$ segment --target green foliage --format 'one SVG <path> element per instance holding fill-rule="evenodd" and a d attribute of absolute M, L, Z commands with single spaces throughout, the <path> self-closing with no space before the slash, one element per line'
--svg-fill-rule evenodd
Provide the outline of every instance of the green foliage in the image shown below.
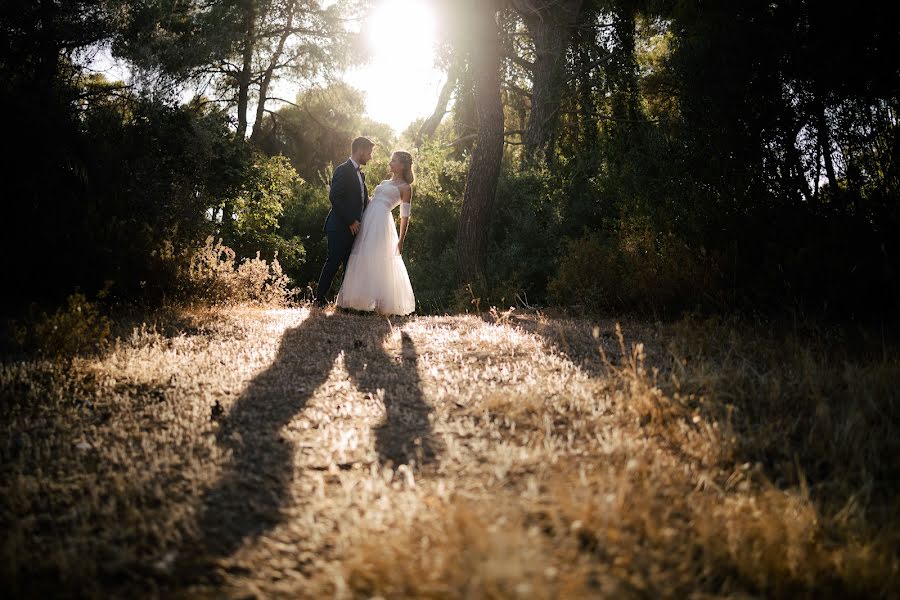
<path fill-rule="evenodd" d="M 716 295 L 720 287 L 715 263 L 706 255 L 705 249 L 694 249 L 672 234 L 661 234 L 647 227 L 637 227 L 610 235 L 592 232 L 576 239 L 568 240 L 556 274 L 549 284 L 549 297 L 553 303 L 576 306 L 590 313 L 612 313 L 637 309 L 656 312 L 670 312 L 693 308 L 699 304 L 709 307 L 718 302 Z"/>
<path fill-rule="evenodd" d="M 288 271 L 296 271 L 306 261 L 306 252 L 301 238 L 279 231 L 279 221 L 284 212 L 285 205 L 293 199 L 298 188 L 303 188 L 304 184 L 285 156 L 268 157 L 255 151 L 253 160 L 244 173 L 242 184 L 234 201 L 225 204 L 233 209 L 234 220 L 229 229 L 224 232 L 227 236 L 225 240 L 242 258 L 261 254 L 270 259 L 279 255 Z"/>
<path fill-rule="evenodd" d="M 249 161 L 249 153 L 231 141 L 227 114 L 194 105 L 174 106 L 148 98 L 129 95 L 108 96 L 95 82 L 87 86 L 84 94 L 102 94 L 75 112 L 56 114 L 61 123 L 45 150 L 28 158 L 16 157 L 11 165 L 19 170 L 10 183 L 11 196 L 21 200 L 9 206 L 9 223 L 15 224 L 3 241 L 6 251 L 22 256 L 9 270 L 9 284 L 15 292 L 7 301 L 60 301 L 59 291 L 79 287 L 90 295 L 112 279 L 114 295 L 157 301 L 169 293 L 164 273 L 158 272 L 153 253 L 163 239 L 182 249 L 200 242 L 216 228 L 208 213 L 240 189 Z M 21 255 L 22 247 L 39 247 L 42 251 Z M 31 226 L 39 218 L 40 227 Z"/>
<path fill-rule="evenodd" d="M 404 260 L 412 281 L 419 311 L 427 313 L 448 311 L 455 303 L 456 229 L 465 186 L 466 164 L 453 156 L 452 150 L 442 146 L 441 141 L 433 141 L 421 147 L 414 157 L 416 180 L 413 190 L 411 219 L 404 249 Z"/>
<path fill-rule="evenodd" d="M 240 236 L 268 231 L 276 229 L 279 216 L 283 213 L 283 202 L 293 192 L 293 184 L 301 183 L 286 157 L 278 156 L 268 158 L 262 155 L 257 155 L 246 174 L 239 194 L 234 205 L 235 214 L 234 223 L 236 233 Z"/>
<path fill-rule="evenodd" d="M 294 193 L 286 202 L 284 212 L 279 220 L 279 235 L 298 240 L 304 249 L 305 260 L 301 263 L 285 264 L 285 270 L 298 287 L 301 297 L 311 300 L 314 287 L 327 254 L 327 243 L 323 229 L 326 217 L 331 207 L 326 186 L 320 185 L 305 185 L 295 188 Z"/>
<path fill-rule="evenodd" d="M 554 269 L 561 242 L 560 233 L 565 205 L 564 191 L 559 180 L 544 168 L 536 167 L 523 171 L 508 167 L 502 173 L 498 186 L 495 215 L 493 220 L 487 270 L 492 289 L 488 301 L 502 307 L 515 304 L 518 296 L 522 301 L 543 303 L 546 297 L 547 278 Z"/>
<path fill-rule="evenodd" d="M 275 115 L 266 120 L 264 132 L 257 143 L 262 150 L 271 155 L 283 155 L 288 158 L 295 169 L 305 181 L 326 185 L 331 181 L 326 172 L 335 166 L 345 161 L 350 154 L 350 146 L 353 139 L 362 134 L 376 142 L 377 146 L 373 154 L 376 167 L 381 160 L 386 167 L 396 137 L 389 127 L 362 116 L 365 105 L 363 93 L 344 83 L 336 83 L 325 88 L 306 91 L 298 94 L 293 106 L 286 106 L 278 109 Z M 366 172 L 380 178 L 381 170 L 373 170 L 370 166 Z"/>
<path fill-rule="evenodd" d="M 197 2 L 190 2 L 167 0 L 147 0 L 143 2 L 117 2 L 122 4 L 119 27 L 113 38 L 113 49 L 117 55 L 126 57 L 135 65 L 148 70 L 156 70 L 179 77 L 186 77 L 199 68 L 231 53 L 238 43 L 241 36 L 239 5 L 233 2 L 221 2 L 199 7 Z"/>
<path fill-rule="evenodd" d="M 671 310 L 698 305 L 727 309 L 802 310 L 843 317 L 870 313 L 888 314 L 899 300 L 893 234 L 899 224 L 898 195 L 896 98 L 885 90 L 898 80 L 890 65 L 897 48 L 896 21 L 868 30 L 856 14 L 838 32 L 809 4 L 735 6 L 714 2 L 700 11 L 690 4 L 639 6 L 628 3 L 608 6 L 600 15 L 604 48 L 612 54 L 602 77 L 579 76 L 560 105 L 573 116 L 563 118 L 554 165 L 567 190 L 562 233 L 573 240 L 561 257 L 551 296 L 554 302 L 620 310 L 654 307 Z M 831 54 L 840 63 L 866 62 L 858 72 L 831 73 Z M 583 125 L 600 114 L 595 135 Z M 598 271 L 596 278 L 580 282 L 580 274 Z M 834 174 L 827 174 L 826 156 L 833 161 Z M 572 67 L 577 72 L 581 54 L 575 54 Z M 873 35 L 884 43 L 870 44 Z"/>

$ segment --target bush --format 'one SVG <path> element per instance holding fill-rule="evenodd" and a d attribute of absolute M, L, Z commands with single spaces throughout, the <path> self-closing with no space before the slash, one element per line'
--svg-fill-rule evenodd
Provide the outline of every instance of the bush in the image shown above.
<path fill-rule="evenodd" d="M 59 308 L 51 314 L 42 312 L 28 318 L 22 323 L 12 323 L 11 330 L 13 340 L 20 349 L 39 352 L 52 357 L 70 356 L 97 351 L 103 348 L 110 339 L 110 320 L 104 315 L 96 302 L 91 302 L 83 293 L 75 293 L 68 296 L 65 306 Z M 100 294 L 101 298 L 105 295 L 105 291 Z"/>
<path fill-rule="evenodd" d="M 233 211 L 235 221 L 221 228 L 223 237 L 228 246 L 236 251 L 238 257 L 251 258 L 259 253 L 268 258 L 278 255 L 290 269 L 298 269 L 305 261 L 305 250 L 301 239 L 286 232 L 280 232 L 280 221 L 285 209 L 285 205 L 295 197 L 298 189 L 305 187 L 305 183 L 299 178 L 287 159 L 282 156 L 267 157 L 256 151 L 236 197 L 231 200 L 225 209 Z"/>
<path fill-rule="evenodd" d="M 545 167 L 522 171 L 514 170 L 507 165 L 500 177 L 492 226 L 486 269 L 490 285 L 488 302 L 504 306 L 516 302 L 517 295 L 531 304 L 545 302 L 548 280 L 555 268 L 561 245 L 560 229 L 565 198 L 562 183 Z"/>
<path fill-rule="evenodd" d="M 238 262 L 234 251 L 210 235 L 201 248 L 176 252 L 168 241 L 158 253 L 159 260 L 165 270 L 172 272 L 175 300 L 181 302 L 220 305 L 247 303 L 270 306 L 281 306 L 289 304 L 296 294 L 290 285 L 290 278 L 284 273 L 276 255 L 270 263 L 263 259 L 258 252 L 255 258 L 247 258 Z"/>
<path fill-rule="evenodd" d="M 285 271 L 311 300 L 311 291 L 318 278 L 327 254 L 327 243 L 323 228 L 326 217 L 331 207 L 328 197 L 328 188 L 323 184 L 305 185 L 296 187 L 293 195 L 285 203 L 284 212 L 279 220 L 279 235 L 297 240 L 304 250 L 303 261 L 296 261 L 284 265 Z M 323 174 L 323 178 L 330 178 L 330 174 Z"/>
<path fill-rule="evenodd" d="M 719 294 L 715 266 L 703 249 L 694 249 L 672 234 L 657 233 L 646 228 L 635 228 L 610 235 L 594 232 L 567 242 L 556 276 L 551 279 L 548 289 L 551 300 L 561 305 L 578 306 L 589 312 L 631 310 L 671 313 L 688 308 L 715 304 Z"/>
<path fill-rule="evenodd" d="M 456 304 L 453 283 L 456 277 L 456 230 L 464 193 L 466 177 L 466 162 L 452 156 L 452 149 L 433 142 L 421 146 L 414 159 L 416 166 L 416 180 L 413 190 L 411 219 L 404 249 L 404 258 L 416 297 L 418 313 L 436 313 L 448 311 Z"/>
<path fill-rule="evenodd" d="M 258 252 L 255 258 L 243 260 L 235 273 L 239 291 L 238 297 L 243 300 L 258 304 L 282 306 L 288 304 L 293 295 L 293 291 L 289 288 L 290 280 L 284 273 L 276 256 L 269 264 L 260 257 Z"/>
<path fill-rule="evenodd" d="M 8 301 L 17 312 L 33 301 L 60 306 L 70 290 L 79 289 L 90 297 L 101 289 L 106 279 L 115 279 L 116 295 L 147 300 L 150 294 L 166 290 L 164 281 L 156 281 L 152 253 L 162 239 L 169 239 L 179 248 L 199 243 L 215 229 L 206 211 L 231 195 L 244 177 L 248 153 L 233 142 L 233 133 L 229 133 L 227 113 L 189 106 L 176 106 L 145 97 L 127 96 L 113 102 L 97 98 L 75 114 L 67 115 L 66 126 L 34 139 L 53 139 L 52 152 L 22 152 L 36 160 L 16 168 L 12 196 L 21 199 L 9 205 L 7 236 L 3 241 L 7 255 L 23 255 L 10 268 Z M 21 254 L 20 247 L 42 248 L 41 252 Z M 35 226 L 34 214 L 42 214 L 40 226 Z M 51 202 L 55 210 L 37 210 Z"/>

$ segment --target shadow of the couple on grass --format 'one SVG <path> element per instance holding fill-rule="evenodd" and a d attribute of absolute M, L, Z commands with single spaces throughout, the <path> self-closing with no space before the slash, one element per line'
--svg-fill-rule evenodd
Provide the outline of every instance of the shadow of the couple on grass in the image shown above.
<path fill-rule="evenodd" d="M 217 436 L 218 446 L 231 452 L 231 457 L 216 485 L 205 494 L 200 521 L 200 534 L 207 554 L 220 557 L 229 556 L 247 540 L 269 531 L 283 520 L 282 509 L 288 499 L 295 471 L 295 447 L 282 436 L 282 429 L 304 409 L 309 399 L 329 377 L 335 362 L 342 353 L 349 378 L 360 392 L 370 394 L 383 390 L 386 417 L 376 431 L 375 447 L 381 463 L 423 465 L 435 459 L 429 419 L 430 407 L 424 400 L 416 367 L 417 355 L 414 343 L 406 332 L 401 331 L 401 352 L 399 357 L 385 351 L 384 340 L 394 332 L 391 323 L 385 317 L 338 315 L 314 312 L 297 327 L 284 332 L 275 361 L 266 370 L 255 377 L 221 421 Z"/>

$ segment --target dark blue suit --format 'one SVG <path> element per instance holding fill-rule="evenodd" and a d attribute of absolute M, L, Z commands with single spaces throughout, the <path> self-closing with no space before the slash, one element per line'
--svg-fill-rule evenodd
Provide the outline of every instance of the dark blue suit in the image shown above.
<path fill-rule="evenodd" d="M 365 183 L 361 188 L 356 169 L 351 161 L 347 160 L 336 168 L 333 175 L 329 193 L 329 197 L 332 207 L 326 219 L 324 229 L 328 240 L 327 259 L 322 269 L 316 292 L 315 302 L 323 304 L 339 267 L 343 264 L 345 273 L 355 237 L 349 227 L 355 221 L 361 221 L 365 203 L 364 198 L 369 198 Z"/>

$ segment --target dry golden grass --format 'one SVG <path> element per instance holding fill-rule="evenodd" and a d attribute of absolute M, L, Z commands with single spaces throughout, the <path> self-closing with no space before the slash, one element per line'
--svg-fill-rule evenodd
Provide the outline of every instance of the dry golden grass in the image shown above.
<path fill-rule="evenodd" d="M 294 310 L 233 309 L 187 313 L 174 321 L 136 327 L 98 357 L 7 362 L 1 366 L 0 447 L 2 454 L 2 586 L 16 596 L 443 598 L 816 597 L 897 597 L 900 537 L 898 403 L 900 360 L 888 349 L 876 357 L 843 350 L 846 340 L 827 332 L 782 334 L 726 320 L 684 320 L 672 325 L 602 322 L 496 312 L 487 315 L 398 319 Z"/>

